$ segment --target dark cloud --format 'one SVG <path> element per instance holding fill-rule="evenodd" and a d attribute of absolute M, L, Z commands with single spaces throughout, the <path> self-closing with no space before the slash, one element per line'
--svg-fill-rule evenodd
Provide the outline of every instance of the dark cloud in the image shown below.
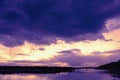
<path fill-rule="evenodd" d="M 98 39 L 106 41 L 108 41 L 110 40 L 106 40 L 102 34 L 100 33 L 95 34 L 91 33 L 87 33 L 83 35 L 74 36 L 70 37 L 65 38 L 67 37 L 62 37 L 61 39 L 65 40 L 67 42 L 75 41 L 75 42 L 89 40 L 93 40 L 94 41 Z"/>
<path fill-rule="evenodd" d="M 70 50 L 66 50 L 58 52 L 59 53 L 69 54 L 70 53 L 76 54 L 77 52 L 81 53 L 81 50 L 79 49 L 72 49 Z"/>
<path fill-rule="evenodd" d="M 66 51 L 57 52 L 60 53 L 72 53 L 72 50 L 64 50 Z"/>
<path fill-rule="evenodd" d="M 0 0 L 0 33 L 3 35 L 8 35 L 13 36 L 16 38 L 19 36 L 20 36 L 19 39 L 21 39 L 21 36 L 22 34 L 22 40 L 27 40 L 34 43 L 34 42 L 41 43 L 39 40 L 42 41 L 46 41 L 39 38 L 42 36 L 43 39 L 43 36 L 53 35 L 54 36 L 67 38 L 80 35 L 91 34 L 100 34 L 100 32 L 103 28 L 104 26 L 104 22 L 108 19 L 115 16 L 118 16 L 120 12 L 120 5 L 118 0 L 16 0 Z M 32 36 L 32 38 L 27 37 L 28 35 L 24 37 L 23 36 L 27 34 L 20 33 L 19 30 L 19 29 L 28 30 L 26 31 L 32 32 L 40 36 L 37 38 Z M 16 35 L 15 31 L 18 31 L 17 34 L 19 33 L 20 35 L 18 35 Z M 88 37 L 86 38 L 84 37 L 86 39 L 90 39 Z"/>
<path fill-rule="evenodd" d="M 11 36 L 6 35 L 2 36 L 0 34 L 0 40 L 1 44 L 2 44 L 8 47 L 12 47 L 22 45 L 24 40 Z"/>
<path fill-rule="evenodd" d="M 4 0 L 0 0 L 0 9 L 2 5 Z"/>
<path fill-rule="evenodd" d="M 96 66 L 102 64 L 108 61 L 109 60 L 104 60 L 102 57 L 98 56 L 86 56 L 74 54 L 73 52 L 70 53 L 60 54 L 62 55 L 56 58 L 58 61 L 67 63 L 72 66 L 84 66 L 84 64 L 88 63 L 93 64 L 91 63 L 95 63 L 97 64 L 93 66 Z M 90 66 L 89 64 L 88 66 Z M 65 51 L 64 50 L 64 52 L 65 52 Z"/>
<path fill-rule="evenodd" d="M 58 60 L 58 61 L 67 63 L 72 66 L 83 66 L 87 63 L 93 64 L 93 63 L 97 64 L 93 66 L 99 65 L 103 63 L 103 60 L 100 60 L 103 58 L 99 56 L 86 56 L 82 55 L 79 49 L 73 49 L 71 50 L 67 50 L 59 52 L 59 53 L 63 53 L 55 59 L 57 60 Z M 79 54 L 76 54 L 76 52 L 79 52 Z M 88 66 L 90 66 L 89 64 Z M 104 61 L 105 61 L 105 60 L 104 59 Z"/>
<path fill-rule="evenodd" d="M 120 49 L 115 49 L 117 50 L 105 51 L 106 52 L 95 51 L 92 53 L 90 54 L 98 55 L 103 54 L 103 55 L 107 53 L 108 54 L 119 54 L 120 53 Z"/>
<path fill-rule="evenodd" d="M 38 48 L 40 49 L 38 50 L 45 51 L 45 48 Z"/>
<path fill-rule="evenodd" d="M 106 52 L 107 53 L 118 53 L 119 54 L 120 53 L 120 49 L 115 49 L 117 50 L 114 50 Z"/>
<path fill-rule="evenodd" d="M 20 56 L 30 56 L 28 54 L 18 53 L 13 55 Z"/>
<path fill-rule="evenodd" d="M 115 50 L 114 50 L 103 52 L 96 51 L 90 54 L 94 54 L 95 55 L 90 55 L 86 56 L 82 55 L 79 49 L 73 49 L 71 50 L 67 50 L 59 52 L 60 54 L 61 52 L 61 55 L 57 57 L 56 56 L 56 60 L 58 60 L 58 61 L 67 63 L 72 66 L 85 66 L 83 65 L 88 63 L 91 64 L 95 65 L 93 64 L 97 65 L 96 66 L 104 64 L 109 62 L 116 61 L 120 59 L 120 55 L 119 54 L 120 50 L 119 49 Z M 107 53 L 108 55 L 109 53 L 112 54 L 113 54 L 113 55 L 106 57 L 100 56 L 100 54 L 104 54 L 103 55 Z M 79 51 L 79 54 L 75 54 L 74 50 L 75 51 Z"/>

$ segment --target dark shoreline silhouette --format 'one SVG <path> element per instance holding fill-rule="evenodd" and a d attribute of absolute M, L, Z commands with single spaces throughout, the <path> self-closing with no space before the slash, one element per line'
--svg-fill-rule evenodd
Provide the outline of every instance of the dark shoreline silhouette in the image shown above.
<path fill-rule="evenodd" d="M 27 73 L 42 74 L 52 74 L 64 72 L 72 72 L 77 69 L 92 69 L 107 70 L 105 72 L 112 74 L 114 76 L 116 76 L 120 78 L 120 61 L 116 62 L 113 62 L 106 64 L 96 67 L 60 67 L 56 66 L 58 67 L 54 66 L 0 66 L 0 74 L 7 74 L 22 73 Z"/>
<path fill-rule="evenodd" d="M 7 74 L 20 73 L 34 73 L 39 74 L 40 73 L 41 74 L 54 73 L 69 72 L 71 72 L 75 70 L 77 68 L 69 67 L 55 67 L 41 66 L 0 66 L 0 74 Z"/>
<path fill-rule="evenodd" d="M 56 66 L 58 67 L 54 66 L 0 66 L 0 74 L 8 74 L 21 73 L 27 73 L 31 74 L 29 73 L 40 74 L 52 74 L 64 72 L 72 72 L 77 69 L 95 69 L 92 67 L 60 67 Z"/>
<path fill-rule="evenodd" d="M 99 66 L 94 69 L 97 69 L 102 70 L 106 70 L 106 72 L 111 74 L 112 76 L 119 77 L 120 79 L 120 60 L 116 62 L 113 62 Z"/>

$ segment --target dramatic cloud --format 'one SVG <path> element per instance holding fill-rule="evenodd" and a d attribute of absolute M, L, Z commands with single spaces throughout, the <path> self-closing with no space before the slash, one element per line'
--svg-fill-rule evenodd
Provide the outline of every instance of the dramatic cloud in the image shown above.
<path fill-rule="evenodd" d="M 8 35 L 12 37 L 14 41 L 19 39 L 20 40 L 13 45 L 12 46 L 20 45 L 22 44 L 24 40 L 26 40 L 33 43 L 37 43 L 49 44 L 56 41 L 56 39 L 54 38 L 52 37 L 60 37 L 68 38 L 81 35 L 90 35 L 95 34 L 102 35 L 101 32 L 102 29 L 103 31 L 105 21 L 108 19 L 119 15 L 120 11 L 120 7 L 119 0 L 73 0 L 27 0 L 0 0 L 0 31 L 1 35 Z M 6 44 L 7 41 L 3 42 L 1 42 L 5 45 L 10 46 L 12 45 Z M 87 39 L 89 40 L 89 39 L 87 36 L 85 37 L 79 40 Z M 95 39 L 100 37 L 93 38 L 93 40 L 97 40 Z M 48 37 L 48 36 L 50 36 L 49 40 Z M 101 35 L 100 39 L 102 37 Z M 8 41 L 11 42 L 13 41 Z"/>
<path fill-rule="evenodd" d="M 120 50 L 109 51 L 103 52 L 99 52 L 97 51 L 90 54 L 92 55 L 88 55 L 86 56 L 82 55 L 82 53 L 80 53 L 80 50 L 79 51 L 80 54 L 76 54 L 77 51 L 78 53 L 78 50 L 76 49 L 71 50 L 62 51 L 59 53 L 62 53 L 61 56 L 57 57 L 56 60 L 58 60 L 58 61 L 66 63 L 72 66 L 96 66 L 107 63 L 108 62 L 116 61 L 119 60 L 120 55 L 119 54 Z"/>
<path fill-rule="evenodd" d="M 120 50 L 120 38 L 118 33 L 120 33 L 120 28 L 119 30 L 120 22 L 120 0 L 0 0 L 0 65 L 18 65 L 29 66 L 33 65 L 60 66 L 94 66 L 109 62 L 110 61 L 114 61 L 119 60 L 120 56 L 119 54 Z"/>
<path fill-rule="evenodd" d="M 120 49 L 115 49 L 117 50 L 114 50 L 106 52 L 104 53 L 115 53 L 119 54 L 120 53 Z"/>
<path fill-rule="evenodd" d="M 63 54 L 63 52 L 65 53 L 55 59 L 59 60 L 58 61 L 62 62 L 67 63 L 72 66 L 97 66 L 104 63 L 108 61 L 107 56 L 105 60 L 104 57 L 106 56 L 102 55 L 104 56 L 94 55 L 96 56 L 92 55 L 89 55 L 85 56 L 81 54 L 83 53 L 79 54 L 76 54 L 73 50 L 69 51 L 71 50 L 67 51 L 62 51 Z"/>

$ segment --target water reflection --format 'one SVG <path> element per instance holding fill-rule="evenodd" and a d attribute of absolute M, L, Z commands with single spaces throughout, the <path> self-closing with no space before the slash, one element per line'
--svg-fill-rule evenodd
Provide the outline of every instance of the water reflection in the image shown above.
<path fill-rule="evenodd" d="M 8 75 L 0 75 L 0 79 L 3 80 L 51 80 L 47 78 L 49 77 L 47 76 L 43 76 L 32 74 L 12 74 Z"/>
<path fill-rule="evenodd" d="M 65 73 L 51 74 L 1 74 L 0 76 L 0 80 L 115 80 L 113 79 L 118 80 L 120 80 L 120 78 L 114 77 L 109 74 L 105 73 L 104 71 L 94 70 L 86 70 L 88 71 L 84 70 L 76 70 L 75 72 Z"/>

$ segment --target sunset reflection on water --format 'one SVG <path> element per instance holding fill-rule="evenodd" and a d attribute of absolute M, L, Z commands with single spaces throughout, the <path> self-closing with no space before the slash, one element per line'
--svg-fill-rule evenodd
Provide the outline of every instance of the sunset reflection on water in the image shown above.
<path fill-rule="evenodd" d="M 68 73 L 64 73 L 50 74 L 3 74 L 5 75 L 1 74 L 0 76 L 0 80 L 111 80 L 115 79 L 116 80 L 120 80 L 119 78 L 111 76 L 111 74 L 108 74 L 103 71 L 95 70 L 83 70 L 85 71 L 81 70 L 79 70 L 72 72 Z"/>

